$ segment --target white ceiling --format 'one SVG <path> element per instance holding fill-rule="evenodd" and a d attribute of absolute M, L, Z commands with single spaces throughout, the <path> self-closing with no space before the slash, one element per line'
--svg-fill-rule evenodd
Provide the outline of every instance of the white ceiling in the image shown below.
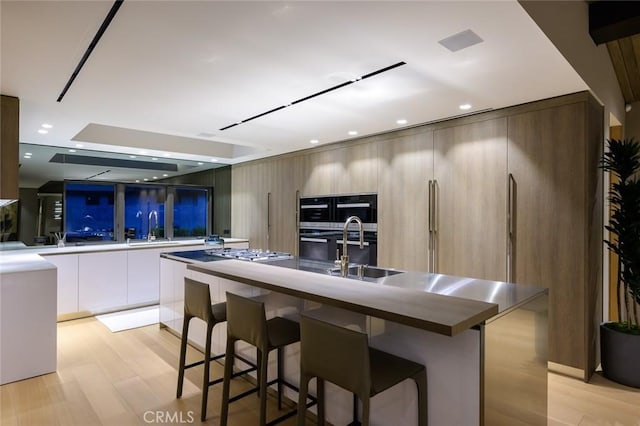
<path fill-rule="evenodd" d="M 20 140 L 24 143 L 72 148 L 81 143 L 84 149 L 134 154 L 146 149 L 147 154 L 198 161 L 216 160 L 229 164 L 311 147 L 309 140 L 316 139 L 323 144 L 351 138 L 346 132 L 356 130 L 359 136 L 397 129 L 396 119 L 407 119 L 406 127 L 461 114 L 459 104 L 472 104 L 471 112 L 517 104 L 587 89 L 586 85 L 517 2 L 345 1 L 287 1 L 125 1 L 61 103 L 57 98 L 112 5 L 113 1 L 1 1 L 1 93 L 21 98 Z M 400 61 L 407 63 L 403 66 L 224 131 L 220 128 Z M 457 52 L 446 50 L 438 41 L 469 28 L 485 41 Z M 44 122 L 54 125 L 47 135 L 37 133 Z"/>

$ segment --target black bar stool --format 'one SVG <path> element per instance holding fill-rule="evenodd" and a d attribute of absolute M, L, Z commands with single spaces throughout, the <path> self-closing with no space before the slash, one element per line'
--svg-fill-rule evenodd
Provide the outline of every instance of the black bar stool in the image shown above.
<path fill-rule="evenodd" d="M 260 426 L 273 425 L 295 415 L 297 409 L 285 414 L 267 423 L 266 418 L 267 387 L 277 382 L 278 392 L 278 409 L 282 408 L 282 395 L 283 385 L 297 391 L 299 389 L 284 380 L 284 347 L 300 340 L 299 325 L 295 322 L 281 317 L 277 317 L 267 320 L 263 302 L 227 292 L 227 342 L 220 426 L 226 426 L 227 422 L 229 403 L 235 401 L 257 391 L 260 399 Z M 257 351 L 258 383 L 257 387 L 241 393 L 230 398 L 230 382 L 235 353 L 235 343 L 238 339 L 244 341 L 256 347 Z M 278 377 L 271 381 L 267 382 L 268 358 L 269 352 L 277 348 L 277 367 Z M 305 406 L 312 406 L 315 402 L 315 398 L 308 398 L 312 401 Z"/>
<path fill-rule="evenodd" d="M 416 382 L 418 394 L 418 426 L 426 426 L 428 422 L 427 411 L 427 385 L 426 370 L 424 366 L 409 360 L 369 347 L 367 334 L 347 329 L 303 315 L 300 322 L 301 336 L 301 369 L 298 411 L 298 426 L 305 426 L 305 402 L 308 392 L 308 385 L 311 378 L 317 377 L 318 425 L 324 425 L 324 381 L 326 380 L 355 394 L 363 402 L 362 425 L 369 426 L 370 398 L 383 391 L 409 378 Z"/>
<path fill-rule="evenodd" d="M 210 361 L 221 359 L 225 354 L 218 355 L 211 357 L 211 344 L 212 332 L 215 325 L 226 321 L 226 302 L 212 304 L 208 285 L 185 277 L 184 312 L 184 319 L 182 332 L 177 390 L 176 397 L 180 398 L 182 394 L 185 370 L 200 365 L 204 364 L 202 395 L 201 420 L 205 421 L 206 415 L 209 386 L 222 382 L 224 378 L 219 378 L 209 382 Z M 199 318 L 206 322 L 207 330 L 204 359 L 185 366 L 189 325 L 192 318 Z M 253 367 L 234 373 L 233 377 L 257 370 L 256 366 L 242 357 L 237 357 Z"/>

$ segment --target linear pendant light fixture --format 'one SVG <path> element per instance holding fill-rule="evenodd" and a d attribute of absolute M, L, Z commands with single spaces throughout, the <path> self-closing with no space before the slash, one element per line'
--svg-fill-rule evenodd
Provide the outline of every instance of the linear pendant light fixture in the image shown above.
<path fill-rule="evenodd" d="M 74 70 L 62 91 L 57 99 L 57 102 L 61 102 L 66 93 L 72 84 L 94 49 L 102 36 L 113 19 L 124 1 L 125 0 L 116 0 L 104 20 L 84 54 Z"/>
<path fill-rule="evenodd" d="M 229 129 L 236 126 L 283 109 L 296 104 L 309 100 L 313 98 L 347 86 L 357 82 L 394 69 L 401 66 L 406 65 L 406 62 L 402 61 L 392 65 L 382 68 L 367 74 L 357 79 L 351 80 L 331 87 L 296 100 L 286 105 L 283 105 L 269 110 L 224 127 L 219 129 L 221 131 Z"/>

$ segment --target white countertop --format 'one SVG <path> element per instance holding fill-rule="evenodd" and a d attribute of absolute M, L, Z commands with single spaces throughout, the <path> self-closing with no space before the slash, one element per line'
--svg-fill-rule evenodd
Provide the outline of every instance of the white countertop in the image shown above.
<path fill-rule="evenodd" d="M 4 250 L 0 251 L 0 274 L 23 272 L 50 269 L 55 269 L 56 266 L 46 261 L 42 256 L 103 252 L 129 250 L 138 250 L 156 248 L 165 248 L 170 249 L 179 248 L 185 246 L 196 246 L 201 245 L 205 247 L 203 239 L 161 241 L 149 243 L 138 243 L 129 245 L 125 243 L 91 244 L 77 246 L 75 245 L 69 245 L 64 247 L 50 246 L 22 246 L 18 244 L 14 245 L 14 250 Z M 225 238 L 225 241 L 231 243 L 244 242 L 248 242 L 248 239 L 230 238 Z"/>

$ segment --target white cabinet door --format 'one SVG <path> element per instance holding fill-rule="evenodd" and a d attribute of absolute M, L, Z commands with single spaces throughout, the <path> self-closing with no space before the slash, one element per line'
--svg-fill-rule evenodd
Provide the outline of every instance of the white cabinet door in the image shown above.
<path fill-rule="evenodd" d="M 160 275 L 159 279 L 160 283 L 160 292 L 159 296 L 160 304 L 160 323 L 166 326 L 170 327 L 175 319 L 174 306 L 174 291 L 173 268 L 175 261 L 161 257 L 160 262 Z"/>
<path fill-rule="evenodd" d="M 130 305 L 145 303 L 156 303 L 159 299 L 160 275 L 160 254 L 163 249 L 146 249 L 142 250 L 130 250 L 127 254 L 127 262 L 128 266 L 127 271 L 128 275 L 127 280 L 128 284 L 127 291 L 127 303 Z"/>
<path fill-rule="evenodd" d="M 78 312 L 78 254 L 71 254 L 69 255 L 42 256 L 49 262 L 57 266 L 57 316 Z"/>
<path fill-rule="evenodd" d="M 126 306 L 127 302 L 127 251 L 118 251 L 116 252 L 104 252 L 83 254 L 79 259 L 79 310 L 91 313 L 98 313 Z"/>

